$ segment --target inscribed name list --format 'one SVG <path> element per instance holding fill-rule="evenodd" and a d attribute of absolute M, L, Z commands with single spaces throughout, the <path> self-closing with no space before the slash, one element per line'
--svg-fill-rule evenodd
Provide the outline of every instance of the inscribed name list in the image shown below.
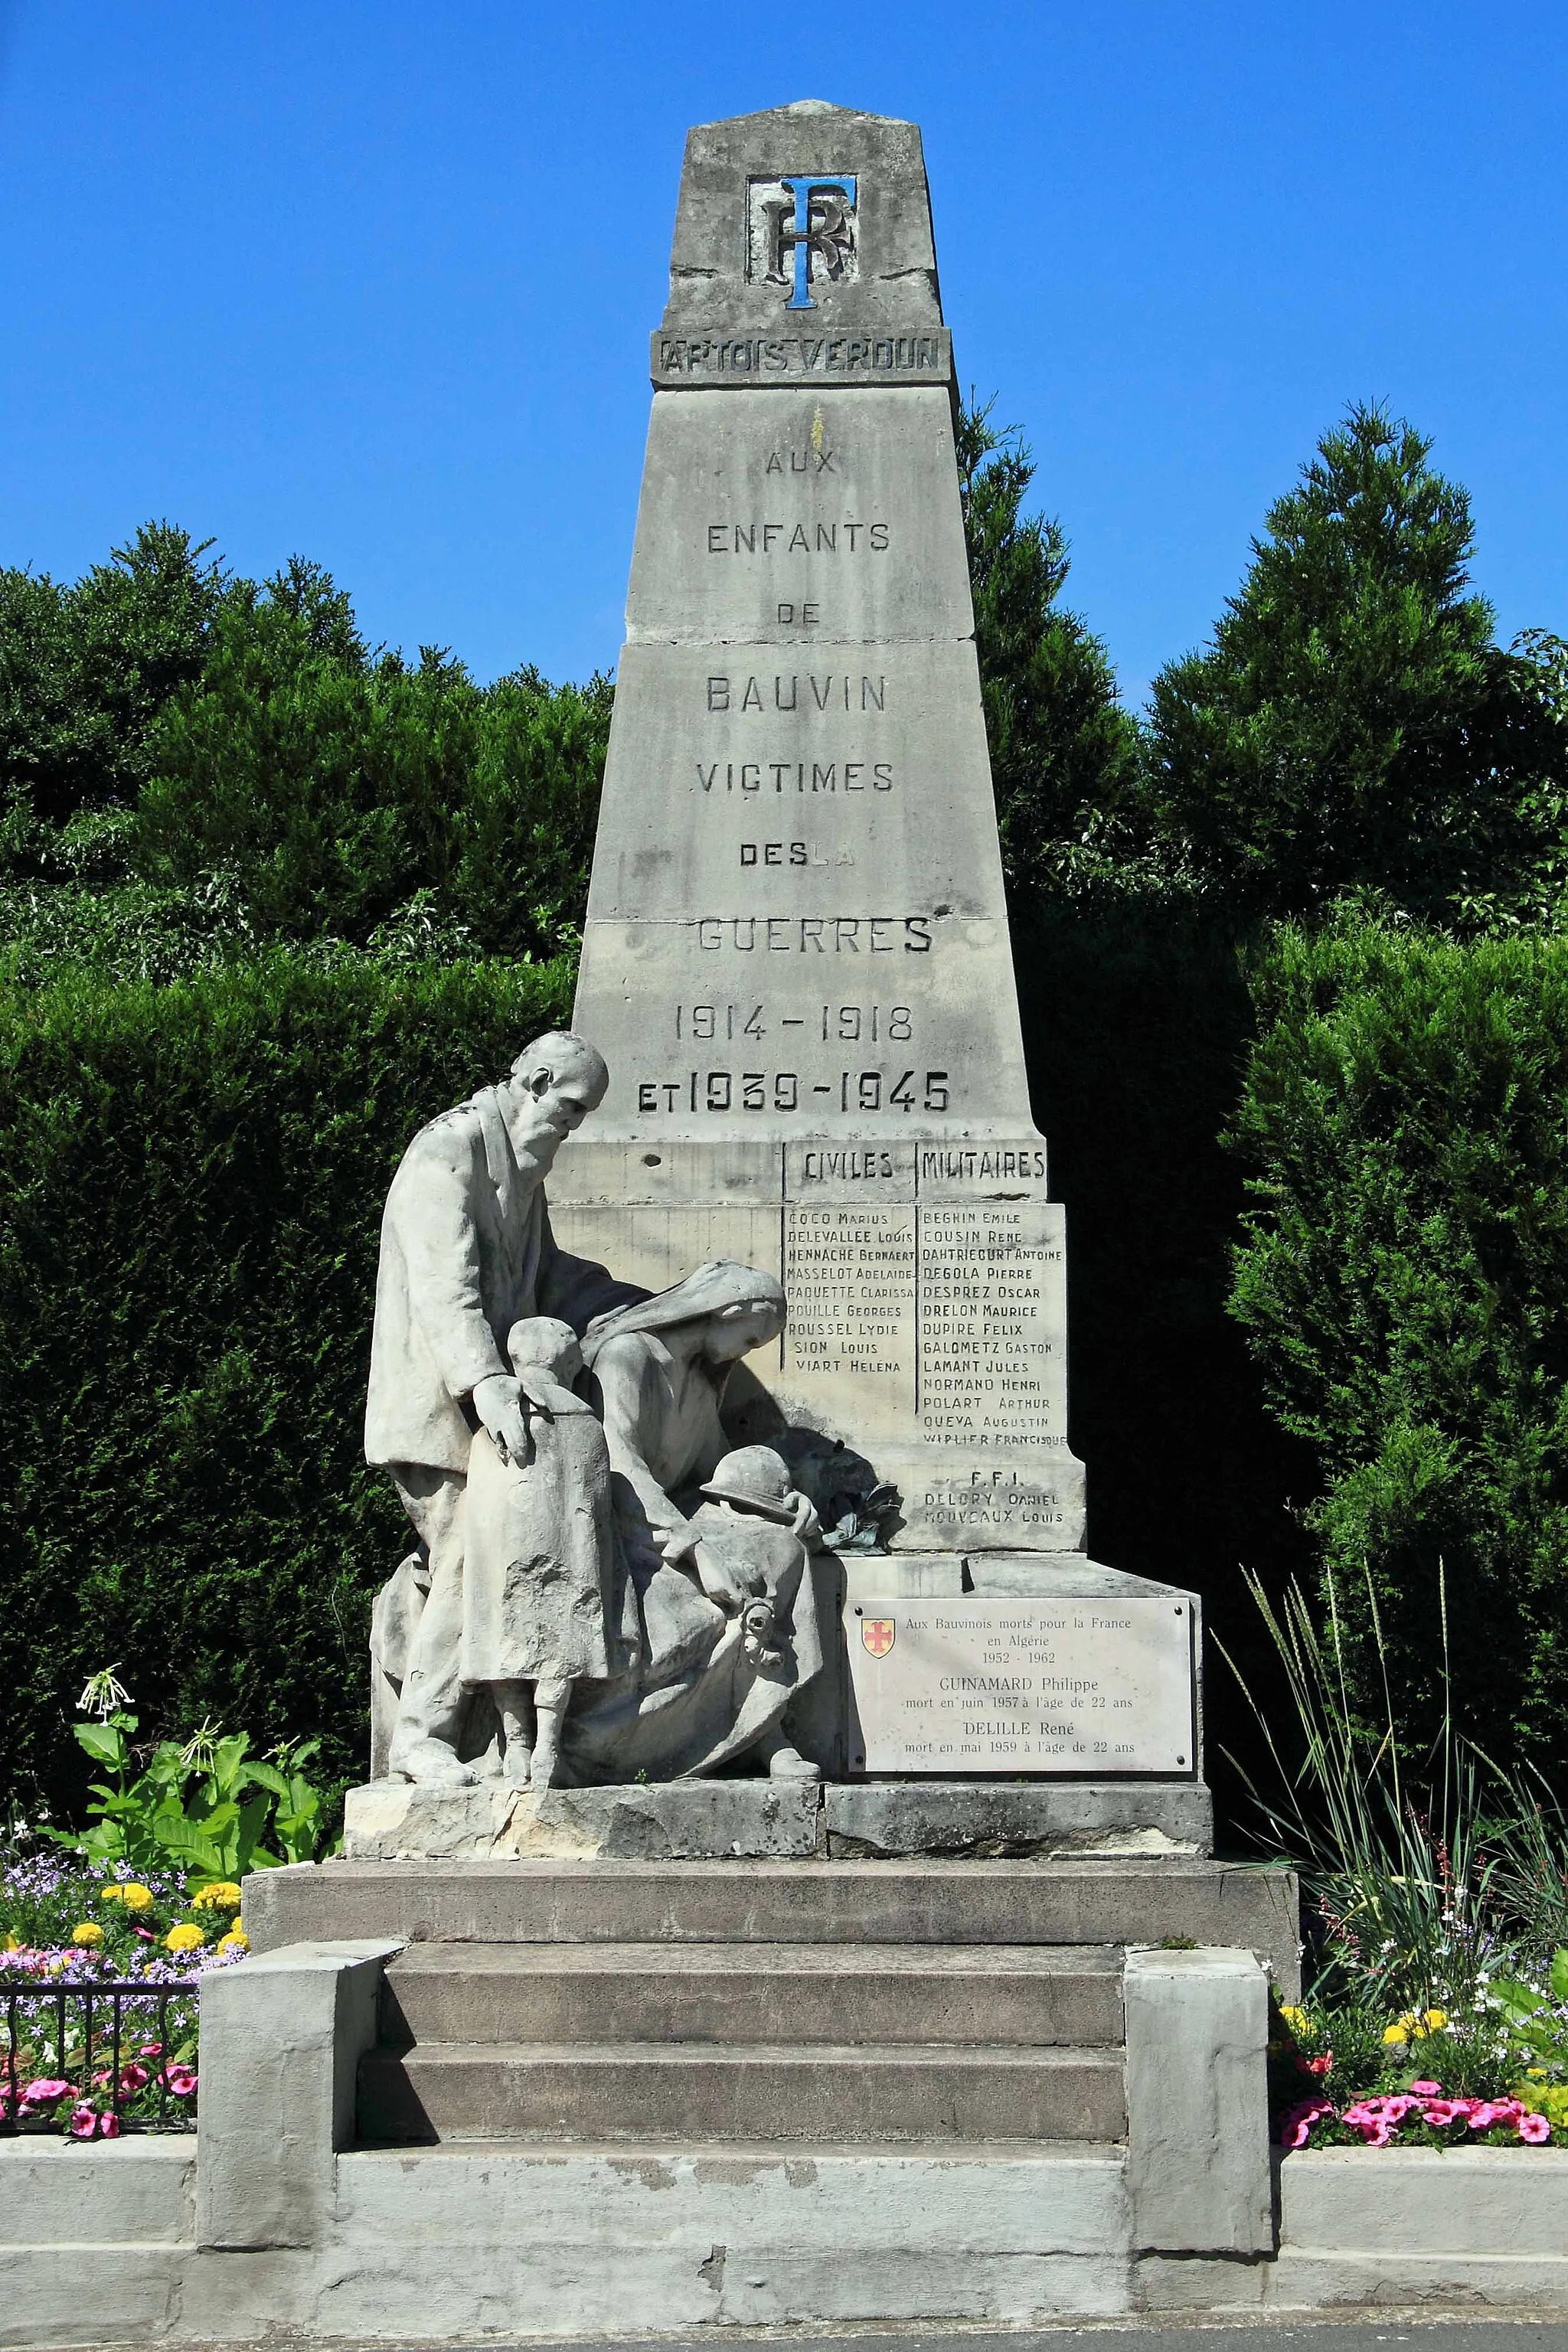
<path fill-rule="evenodd" d="M 1192 1603 L 1186 1599 L 1140 1597 L 1112 1601 L 865 1599 L 845 1612 L 847 1643 L 858 1728 L 850 1751 L 856 1769 L 946 1775 L 994 1771 L 1102 1775 L 1191 1771 L 1195 1759 Z"/>

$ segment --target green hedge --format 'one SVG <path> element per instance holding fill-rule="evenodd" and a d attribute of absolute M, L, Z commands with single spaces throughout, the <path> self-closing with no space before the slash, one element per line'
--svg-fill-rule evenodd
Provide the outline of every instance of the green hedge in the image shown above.
<path fill-rule="evenodd" d="M 249 1731 L 255 1743 L 321 1733 L 326 1771 L 344 1777 L 363 1769 L 368 1604 L 403 1546 L 402 1514 L 361 1458 L 362 1421 L 381 1202 L 408 1136 L 427 1116 L 502 1071 L 527 1034 L 566 1016 L 571 967 L 483 964 L 394 973 L 358 958 L 314 968 L 281 954 L 179 985 L 114 984 L 86 970 L 37 992 L 0 986 L 0 1489 L 7 1496 L 0 1786 L 24 1805 L 39 1784 L 58 1806 L 80 1790 L 79 1758 L 68 1735 L 73 1699 L 89 1672 L 116 1660 L 151 1735 L 188 1732 L 206 1716 Z"/>
<path fill-rule="evenodd" d="M 1280 1580 L 1330 1562 L 1367 1661 L 1361 1561 L 1370 1559 L 1412 1733 L 1430 1725 L 1439 1677 L 1438 1559 L 1446 1569 L 1457 1680 L 1468 1721 L 1495 1750 L 1563 1757 L 1568 1307 L 1568 942 L 1472 943 L 1352 926 L 1244 955 L 1226 930 L 1128 906 L 1043 916 L 1015 940 L 1036 1109 L 1068 1213 L 1072 1442 L 1089 1465 L 1090 1550 L 1114 1565 L 1195 1585 L 1214 1627 L 1268 1688 L 1241 1567 Z M 393 971 L 360 957 L 317 965 L 281 954 L 173 986 L 115 983 L 85 971 L 32 992 L 0 985 L 0 1475 L 11 1504 L 2 1586 L 7 1703 L 0 1722 L 0 1788 L 69 1803 L 80 1790 L 70 1706 L 89 1672 L 117 1660 L 152 1734 L 188 1732 L 208 1714 L 266 1740 L 321 1732 L 333 1776 L 362 1768 L 368 1601 L 404 1542 L 394 1500 L 359 1458 L 379 1208 L 400 1151 L 423 1118 L 501 1070 L 524 1034 L 566 1014 L 570 968 L 481 964 Z M 1226 1677 L 1210 1664 L 1210 1759 L 1243 1735 Z"/>
<path fill-rule="evenodd" d="M 1396 1718 L 1416 1738 L 1440 1720 L 1443 1654 L 1440 1568 L 1460 1723 L 1493 1752 L 1521 1751 L 1552 1768 L 1568 1752 L 1568 940 L 1542 935 L 1458 942 L 1349 920 L 1315 937 L 1287 928 L 1254 960 L 1250 980 L 1261 1023 L 1237 1128 L 1252 1162 L 1256 1211 L 1237 1263 L 1234 1300 L 1280 1419 L 1314 1448 L 1324 1488 L 1310 1517 L 1354 1634 L 1363 1703 L 1382 1714 L 1367 1570 L 1382 1622 Z"/>

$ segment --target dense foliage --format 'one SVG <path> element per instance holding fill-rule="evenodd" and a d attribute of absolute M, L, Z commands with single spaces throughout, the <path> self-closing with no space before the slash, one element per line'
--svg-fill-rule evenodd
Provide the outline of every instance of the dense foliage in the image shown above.
<path fill-rule="evenodd" d="M 504 1069 L 521 1036 L 566 1014 L 570 967 L 478 964 L 397 971 L 346 956 L 322 969 L 273 951 L 173 986 L 110 982 L 88 966 L 36 991 L 0 988 L 0 1357 L 7 1369 L 0 1478 L 12 1505 L 5 1567 L 7 1703 L 0 1721 L 0 1786 L 79 1792 L 84 1775 L 67 1713 L 85 1677 L 115 1659 L 151 1732 L 186 1734 L 207 1717 L 246 1727 L 256 1747 L 321 1735 L 323 1775 L 341 1779 L 362 1767 L 368 1603 L 405 1541 L 395 1497 L 360 1456 L 380 1204 L 408 1136 L 430 1112 Z"/>
<path fill-rule="evenodd" d="M 1568 938 L 1533 935 L 1466 942 L 1350 919 L 1321 932 L 1282 929 L 1252 964 L 1259 1022 L 1237 1120 L 1258 1204 L 1237 1263 L 1234 1301 L 1279 1418 L 1317 1452 L 1321 1493 L 1310 1515 L 1350 1627 L 1363 1704 L 1382 1702 L 1371 1611 L 1380 1615 L 1397 1724 L 1419 1741 L 1437 1729 L 1447 1643 L 1458 1719 L 1479 1740 L 1562 1761 L 1568 1706 Z"/>
<path fill-rule="evenodd" d="M 173 697 L 200 677 L 215 618 L 226 596 L 222 571 L 183 530 L 154 523 L 71 586 L 19 570 L 0 570 L 0 856 L 23 866 L 44 852 L 55 835 L 79 814 L 115 804 L 130 807 L 152 770 L 155 722 Z"/>
<path fill-rule="evenodd" d="M 1138 724 L 1118 701 L 1114 675 L 1103 646 L 1079 617 L 1058 604 L 1068 570 L 1068 543 L 1058 521 L 1024 511 L 1036 467 L 1017 432 L 994 429 L 988 408 L 971 408 L 960 416 L 958 456 L 979 665 L 1005 871 L 1014 904 L 1023 908 L 1039 891 L 1073 874 L 1078 853 L 1102 843 L 1134 786 L 1139 750 Z"/>
<path fill-rule="evenodd" d="M 346 596 L 320 568 L 297 559 L 264 585 L 227 575 L 169 525 L 152 525 L 74 587 L 16 571 L 0 572 L 0 929 L 34 976 L 84 955 L 125 977 L 169 978 L 279 942 L 339 941 L 397 953 L 547 958 L 574 947 L 583 910 L 613 694 L 606 677 L 555 689 L 527 667 L 482 688 L 445 654 L 425 647 L 416 663 L 366 646 Z"/>

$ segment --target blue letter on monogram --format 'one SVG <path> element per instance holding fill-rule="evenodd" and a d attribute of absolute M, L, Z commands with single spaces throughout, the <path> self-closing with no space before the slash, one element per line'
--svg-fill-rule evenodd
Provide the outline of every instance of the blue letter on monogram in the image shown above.
<path fill-rule="evenodd" d="M 819 256 L 829 277 L 837 277 L 853 248 L 852 213 L 857 202 L 858 175 L 848 174 L 830 181 L 784 177 L 777 184 L 795 196 L 795 218 L 792 229 L 785 230 L 780 223 L 779 244 L 789 243 L 793 249 L 793 289 L 786 306 L 790 309 L 816 308 L 810 289 L 812 253 Z"/>

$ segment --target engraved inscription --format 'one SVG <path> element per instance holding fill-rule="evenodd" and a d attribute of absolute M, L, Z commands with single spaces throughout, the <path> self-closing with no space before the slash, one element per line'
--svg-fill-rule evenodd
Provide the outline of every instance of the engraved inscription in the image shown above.
<path fill-rule="evenodd" d="M 863 1599 L 846 1612 L 847 1646 L 861 1737 L 855 1763 L 870 1771 L 1187 1772 L 1194 1761 L 1191 1664 L 1193 1627 L 1190 1601 L 1142 1595 L 1114 1601 Z M 880 1628 L 875 1648 L 859 1639 L 858 1624 L 875 1620 Z"/>
<path fill-rule="evenodd" d="M 876 337 L 809 335 L 704 337 L 656 333 L 653 341 L 656 377 L 745 380 L 819 377 L 826 374 L 910 376 L 944 382 L 952 371 L 951 332 L 944 331 Z"/>
<path fill-rule="evenodd" d="M 713 713 L 741 712 L 824 713 L 830 711 L 886 711 L 887 677 L 828 673 L 775 674 L 770 679 L 753 675 L 709 674 L 705 682 L 707 710 Z"/>
<path fill-rule="evenodd" d="M 993 1446 L 1035 1439 L 1052 1385 L 1047 1376 L 1057 1344 L 1049 1332 L 1047 1276 L 1060 1263 L 1061 1252 L 1044 1239 L 1037 1207 L 984 1202 L 923 1205 L 919 1213 L 923 1306 L 921 1348 L 921 1427 L 924 1433 Z"/>
<path fill-rule="evenodd" d="M 859 759 L 837 761 L 758 761 L 696 762 L 696 781 L 703 794 L 756 796 L 763 793 L 809 795 L 892 792 L 895 783 L 891 761 Z"/>
<path fill-rule="evenodd" d="M 885 520 L 847 520 L 837 523 L 766 520 L 741 521 L 710 521 L 706 527 L 706 551 L 710 555 L 827 553 L 886 553 L 890 547 L 890 527 Z"/>

